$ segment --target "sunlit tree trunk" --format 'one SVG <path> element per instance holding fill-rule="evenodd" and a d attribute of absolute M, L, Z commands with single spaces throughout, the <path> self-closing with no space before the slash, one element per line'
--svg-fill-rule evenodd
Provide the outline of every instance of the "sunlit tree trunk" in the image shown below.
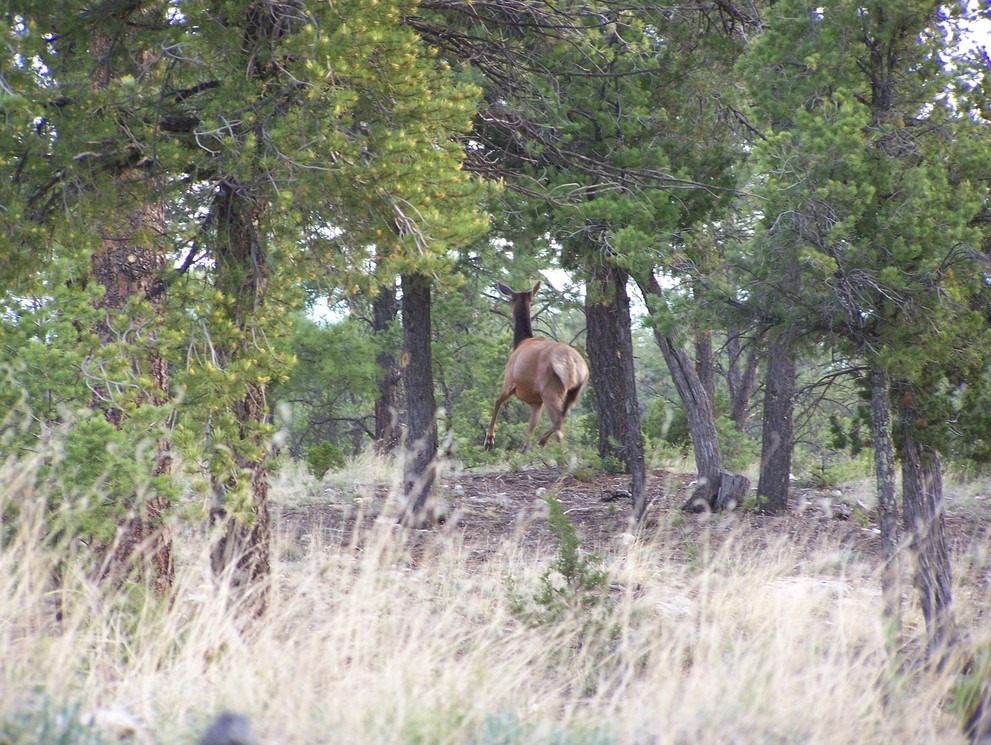
<path fill-rule="evenodd" d="M 160 244 L 164 222 L 164 207 L 158 202 L 143 203 L 145 188 L 135 183 L 136 193 L 129 195 L 139 203 L 129 202 L 128 184 L 124 181 L 118 207 L 101 230 L 103 247 L 91 259 L 90 277 L 106 289 L 95 305 L 105 313 L 94 328 L 106 347 L 120 343 L 129 335 L 153 343 L 155 319 L 127 318 L 124 313 L 125 306 L 135 298 L 150 298 L 151 313 L 160 316 L 165 295 L 153 291 L 155 283 L 161 280 L 165 259 Z M 105 574 L 116 582 L 139 577 L 148 582 L 160 594 L 165 594 L 171 586 L 174 576 L 171 535 L 166 520 L 169 510 L 169 499 L 165 494 L 153 493 L 143 499 L 134 494 L 128 503 L 120 506 L 124 516 L 119 525 L 113 548 L 104 568 Z M 169 373 L 167 363 L 152 345 L 142 358 L 135 357 L 130 362 L 134 376 L 148 375 L 154 381 L 154 390 L 129 403 L 164 405 L 169 398 Z M 121 426 L 126 414 L 105 387 L 94 392 L 92 403 L 116 428 Z M 168 439 L 159 436 L 151 477 L 171 474 L 171 451 Z M 145 176 L 138 174 L 129 179 L 133 183 Z"/>
<path fill-rule="evenodd" d="M 890 385 L 887 373 L 878 363 L 872 363 L 871 368 L 871 404 L 877 490 L 883 566 L 882 575 L 882 613 L 894 632 L 900 627 L 900 587 L 897 557 L 898 536 L 895 461 L 894 445 L 892 437 L 890 405 Z"/>
<path fill-rule="evenodd" d="M 156 325 L 160 322 L 166 296 L 156 284 L 162 282 L 165 263 L 164 241 L 165 217 L 164 203 L 153 196 L 160 185 L 145 168 L 123 167 L 116 180 L 116 206 L 106 213 L 106 220 L 100 228 L 102 248 L 91 257 L 89 276 L 106 290 L 96 303 L 97 308 L 105 312 L 97 322 L 95 330 L 105 348 L 145 336 L 146 354 L 129 360 L 135 377 L 146 375 L 153 381 L 153 390 L 138 395 L 130 404 L 151 403 L 162 407 L 170 397 L 168 365 L 154 345 Z M 123 516 L 119 522 L 113 546 L 103 568 L 104 575 L 116 583 L 137 579 L 148 584 L 161 596 L 171 589 L 174 577 L 171 533 L 166 520 L 170 506 L 168 495 L 153 492 L 145 497 L 133 495 L 119 508 Z M 112 65 L 114 46 L 126 42 L 113 38 L 97 28 L 93 36 L 93 58 L 102 62 L 94 67 L 91 87 L 102 92 L 120 73 Z M 120 429 L 125 413 L 107 387 L 94 390 L 91 406 L 102 413 L 111 424 Z M 171 445 L 166 437 L 157 437 L 152 479 L 171 474 Z M 148 301 L 153 319 L 126 318 L 124 310 L 135 299 Z M 122 22 L 141 8 L 139 3 L 119 10 Z"/>

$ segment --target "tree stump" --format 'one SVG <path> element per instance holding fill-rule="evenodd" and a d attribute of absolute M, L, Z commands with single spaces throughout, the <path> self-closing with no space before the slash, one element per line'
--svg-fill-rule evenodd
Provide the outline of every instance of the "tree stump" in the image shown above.
<path fill-rule="evenodd" d="M 727 472 L 721 472 L 717 482 L 711 483 L 701 478 L 699 483 L 692 495 L 681 508 L 685 511 L 696 513 L 721 511 L 734 509 L 740 505 L 749 492 L 751 484 L 748 478 L 740 474 L 731 474 Z"/>
<path fill-rule="evenodd" d="M 724 471 L 721 475 L 719 488 L 717 493 L 714 507 L 714 511 L 732 510 L 741 505 L 750 490 L 751 484 L 748 478 L 740 474 L 731 474 Z"/>

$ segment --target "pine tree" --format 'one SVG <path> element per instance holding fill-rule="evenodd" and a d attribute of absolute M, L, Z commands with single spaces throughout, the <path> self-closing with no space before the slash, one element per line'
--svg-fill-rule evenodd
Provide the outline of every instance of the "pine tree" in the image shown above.
<path fill-rule="evenodd" d="M 989 153 L 974 121 L 957 110 L 947 95 L 953 82 L 943 63 L 945 10 L 932 2 L 874 3 L 819 8 L 800 2 L 782 2 L 744 65 L 767 137 L 756 153 L 763 166 L 764 225 L 749 266 L 754 281 L 746 289 L 759 315 L 774 322 L 786 337 L 823 341 L 849 359 L 860 359 L 870 368 L 875 456 L 886 572 L 883 579 L 886 617 L 899 619 L 895 477 L 896 443 L 902 458 L 906 528 L 919 559 L 917 578 L 933 651 L 952 639 L 948 563 L 943 542 L 938 450 L 946 445 L 938 412 L 955 385 L 982 367 L 986 328 L 978 316 L 987 287 L 982 282 L 981 232 L 976 221 L 988 197 L 976 164 Z M 800 278 L 783 281 L 782 271 L 800 271 Z"/>
<path fill-rule="evenodd" d="M 86 24 L 79 19 L 101 19 L 101 9 L 30 3 L 7 19 L 14 67 L 3 78 L 22 94 L 5 109 L 9 126 L 3 134 L 8 244 L 52 247 L 51 262 L 38 261 L 45 251 L 10 251 L 10 293 L 36 278 L 50 287 L 68 273 L 66 288 L 90 303 L 98 291 L 83 281 L 101 247 L 101 216 L 114 212 L 119 196 L 135 193 L 121 174 L 149 173 L 142 183 L 164 206 L 165 244 L 175 247 L 168 264 L 156 266 L 144 303 L 165 297 L 161 317 L 129 302 L 127 318 L 137 318 L 173 367 L 172 386 L 181 402 L 175 414 L 174 442 L 185 450 L 186 463 L 204 463 L 215 502 L 212 512 L 220 539 L 214 549 L 214 569 L 229 576 L 241 599 L 261 611 L 268 568 L 267 462 L 272 431 L 268 390 L 293 364 L 289 342 L 292 311 L 301 306 L 303 281 L 331 283 L 340 288 L 372 287 L 404 273 L 457 282 L 451 270 L 453 250 L 486 230 L 483 187 L 460 168 L 465 155 L 461 139 L 475 110 L 477 89 L 457 82 L 451 71 L 402 21 L 413 5 L 405 2 L 316 4 L 194 0 L 163 11 L 158 5 L 128 5 L 128 17 Z M 130 55 L 101 88 L 88 84 L 75 53 L 95 49 L 118 25 L 138 38 L 133 43 L 108 46 L 116 54 Z M 85 334 L 87 319 L 56 339 L 74 349 L 86 343 L 113 357 Z M 97 56 L 97 70 L 116 57 Z M 15 323 L 11 333 L 25 335 L 26 327 Z M 118 355 L 127 369 L 134 368 L 128 355 Z M 122 329 L 114 307 L 110 325 Z M 374 259 L 381 275 L 368 271 Z"/>

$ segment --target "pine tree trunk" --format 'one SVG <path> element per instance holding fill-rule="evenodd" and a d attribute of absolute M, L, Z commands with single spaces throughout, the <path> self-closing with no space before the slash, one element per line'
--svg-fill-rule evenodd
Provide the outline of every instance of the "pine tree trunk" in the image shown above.
<path fill-rule="evenodd" d="M 900 628 L 900 587 L 897 560 L 898 537 L 895 460 L 891 426 L 890 399 L 890 385 L 886 371 L 874 362 L 871 366 L 872 389 L 871 393 L 872 427 L 874 443 L 876 481 L 878 494 L 879 524 L 881 535 L 882 557 L 884 564 L 882 574 L 882 614 L 895 632 Z"/>
<path fill-rule="evenodd" d="M 101 230 L 102 249 L 91 257 L 90 276 L 106 289 L 96 306 L 107 311 L 105 320 L 98 321 L 95 330 L 104 345 L 115 344 L 120 334 L 113 329 L 110 320 L 121 312 L 134 297 L 147 298 L 155 315 L 160 317 L 165 303 L 164 293 L 151 291 L 161 282 L 166 260 L 161 240 L 166 219 L 163 202 L 152 197 L 159 186 L 144 171 L 126 170 L 118 176 L 119 191 L 116 208 L 109 211 Z M 171 590 L 174 578 L 172 538 L 166 519 L 170 510 L 169 497 L 154 492 L 142 501 L 135 495 L 120 507 L 124 516 L 118 525 L 113 548 L 104 565 L 104 575 L 116 583 L 137 579 L 147 583 L 162 597 Z M 144 359 L 132 359 L 134 372 L 141 375 L 143 367 L 155 383 L 155 390 L 151 395 L 152 403 L 163 406 L 170 397 L 169 366 L 152 345 Z M 90 406 L 102 412 L 108 422 L 119 428 L 125 413 L 102 391 L 97 391 Z M 171 475 L 171 443 L 163 437 L 158 439 L 152 477 Z M 115 40 L 98 29 L 93 33 L 93 60 L 109 60 Z M 114 74 L 121 74 L 109 64 L 99 64 L 93 68 L 91 84 L 94 90 L 104 90 L 112 83 Z M 115 21 L 126 22 L 138 6 L 122 6 L 114 11 L 121 14 Z M 135 319 L 128 330 L 138 339 L 141 322 Z"/>
<path fill-rule="evenodd" d="M 637 399 L 629 301 L 627 289 L 628 272 L 613 266 L 600 266 L 589 280 L 586 293 L 587 347 L 591 380 L 598 419 L 599 455 L 606 464 L 611 460 L 620 463 L 630 475 L 634 519 L 639 522 L 644 516 L 646 505 L 643 498 L 646 473 L 643 443 Z"/>
<path fill-rule="evenodd" d="M 136 339 L 150 332 L 139 330 L 146 325 L 143 319 L 131 319 L 126 330 L 115 326 L 126 322 L 121 318 L 122 311 L 134 297 L 148 298 L 154 314 L 161 315 L 165 294 L 150 292 L 166 266 L 164 252 L 153 240 L 163 233 L 164 209 L 160 202 L 148 201 L 137 207 L 122 197 L 120 208 L 111 212 L 101 231 L 102 249 L 91 258 L 90 277 L 106 289 L 95 306 L 107 312 L 94 328 L 105 346 L 113 345 L 128 332 Z M 116 584 L 134 580 L 146 582 L 160 595 L 166 594 L 172 586 L 174 575 L 171 534 L 166 520 L 170 507 L 169 498 L 160 494 L 152 494 L 143 500 L 134 495 L 119 509 L 124 516 L 119 523 L 113 548 L 106 560 L 102 573 Z M 169 398 L 169 371 L 166 361 L 151 347 L 144 358 L 135 357 L 132 361 L 135 376 L 148 373 L 155 383 L 155 391 L 150 395 L 151 403 L 162 406 Z M 102 412 L 107 421 L 120 428 L 126 414 L 105 391 L 95 392 L 90 406 Z M 171 474 L 171 454 L 169 440 L 159 437 L 152 477 Z M 141 181 L 144 174 L 133 174 L 122 177 L 120 184 L 124 196 L 131 193 L 140 203 L 147 188 Z M 140 404 L 147 401 L 140 397 L 130 403 Z"/>
<path fill-rule="evenodd" d="M 902 467 L 904 527 L 910 537 L 915 563 L 914 582 L 919 594 L 927 629 L 927 650 L 930 658 L 939 664 L 956 637 L 955 623 L 952 611 L 952 579 L 949 556 L 946 543 L 943 507 L 943 489 L 940 457 L 936 450 L 918 441 L 915 435 L 915 412 L 910 408 L 900 410 L 903 454 Z"/>
<path fill-rule="evenodd" d="M 689 355 L 681 348 L 655 324 L 653 328 L 654 338 L 661 351 L 685 409 L 694 450 L 698 477 L 696 489 L 682 508 L 691 511 L 715 509 L 723 472 L 713 402 Z M 653 274 L 643 279 L 636 279 L 649 309 L 663 298 L 663 292 Z"/>
<path fill-rule="evenodd" d="M 214 502 L 210 516 L 211 526 L 220 528 L 220 536 L 211 551 L 211 566 L 216 577 L 228 576 L 236 602 L 241 602 L 256 615 L 262 615 L 267 605 L 271 539 L 268 505 L 267 443 L 259 442 L 257 432 L 268 417 L 265 386 L 250 382 L 245 387 L 245 394 L 233 404 L 233 413 L 239 427 L 235 442 L 222 444 L 230 449 L 234 475 L 227 479 L 214 477 Z M 216 243 L 216 280 L 218 288 L 228 300 L 222 307 L 227 311 L 229 323 L 241 333 L 244 345 L 252 344 L 254 317 L 257 307 L 263 300 L 268 282 L 264 244 L 254 230 L 260 221 L 260 209 L 247 188 L 227 181 L 221 187 L 216 206 L 218 237 Z M 250 498 L 238 514 L 231 513 L 228 496 L 236 491 L 240 500 L 246 493 Z M 218 350 L 225 366 L 246 352 L 242 348 Z"/>
<path fill-rule="evenodd" d="M 268 585 L 271 571 L 270 561 L 271 531 L 267 499 L 268 489 L 267 458 L 254 459 L 241 455 L 235 455 L 235 466 L 240 473 L 250 473 L 250 482 L 246 485 L 231 482 L 214 482 L 215 502 L 210 514 L 211 526 L 220 526 L 221 533 L 211 550 L 211 568 L 216 577 L 229 577 L 234 600 L 256 615 L 261 615 L 267 606 Z M 264 391 L 260 386 L 251 386 L 247 395 L 234 406 L 235 418 L 245 427 L 250 427 L 252 423 L 264 421 L 267 410 Z M 229 512 L 225 499 L 231 490 L 239 487 L 247 490 L 252 497 L 248 515 L 236 515 Z M 242 437 L 248 437 L 247 432 L 242 432 Z"/>
<path fill-rule="evenodd" d="M 386 333 L 397 321 L 397 298 L 396 287 L 392 282 L 381 287 L 379 294 L 373 299 L 373 331 L 379 338 L 380 349 L 376 359 L 379 370 L 379 393 L 374 405 L 375 427 L 375 447 L 380 454 L 388 454 L 394 452 L 401 439 L 400 418 L 402 407 L 400 382 L 401 374 L 395 356 L 385 347 L 388 343 L 385 339 Z"/>
<path fill-rule="evenodd" d="M 419 527 L 429 524 L 434 516 L 427 514 L 426 506 L 436 474 L 436 462 L 438 439 L 432 365 L 431 340 L 431 281 L 429 277 L 416 274 L 402 276 L 402 318 L 404 334 L 403 376 L 406 393 L 408 423 L 406 437 L 406 449 L 404 467 L 404 493 L 407 503 L 400 521 L 407 527 Z"/>
<path fill-rule="evenodd" d="M 787 505 L 793 447 L 793 402 L 795 387 L 796 366 L 785 344 L 780 341 L 772 341 L 769 346 L 768 365 L 765 389 L 763 420 L 761 466 L 757 494 L 762 499 L 761 510 L 771 513 L 785 512 Z"/>

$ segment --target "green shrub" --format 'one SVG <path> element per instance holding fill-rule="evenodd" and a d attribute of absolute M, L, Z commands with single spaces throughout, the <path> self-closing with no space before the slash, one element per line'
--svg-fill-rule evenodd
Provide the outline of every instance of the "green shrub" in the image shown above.
<path fill-rule="evenodd" d="M 308 449 L 306 456 L 307 464 L 312 474 L 318 478 L 322 478 L 329 470 L 337 470 L 344 467 L 346 460 L 339 447 L 328 441 L 324 441 Z"/>
<path fill-rule="evenodd" d="M 518 596 L 511 583 L 512 605 L 517 615 L 529 622 L 539 624 L 552 624 L 573 613 L 586 614 L 593 623 L 597 621 L 598 611 L 604 609 L 608 612 L 609 577 L 598 555 L 581 552 L 581 543 L 574 523 L 565 512 L 561 502 L 551 494 L 546 499 L 549 508 L 548 527 L 556 542 L 557 556 L 540 578 L 539 591 L 528 601 Z"/>

